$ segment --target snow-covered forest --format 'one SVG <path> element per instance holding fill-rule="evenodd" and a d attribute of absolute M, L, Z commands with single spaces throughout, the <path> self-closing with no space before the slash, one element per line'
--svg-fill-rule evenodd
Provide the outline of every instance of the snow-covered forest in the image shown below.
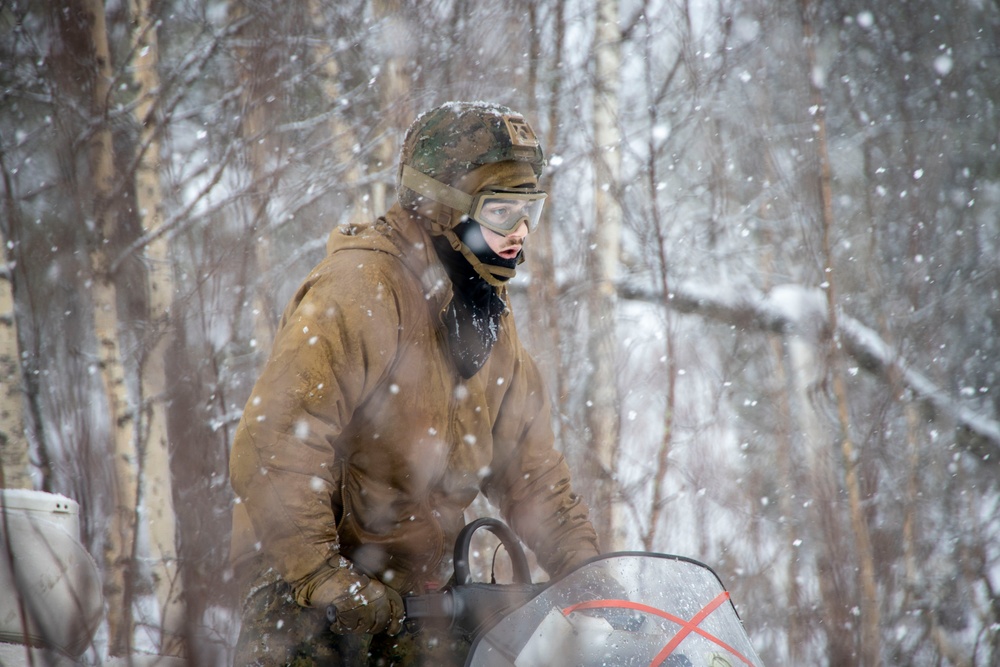
<path fill-rule="evenodd" d="M 364 0 L 281 2 L 273 0 L 0 1 L 0 163 L 4 262 L 0 335 L 2 486 L 61 492 L 82 506 L 83 542 L 101 568 L 107 615 L 88 662 L 137 650 L 187 655 L 192 664 L 224 665 L 238 618 L 227 558 L 230 507 L 228 453 L 233 431 L 287 298 L 322 253 L 335 226 L 373 219 L 392 204 L 401 134 L 419 112 L 452 99 L 497 101 L 524 113 L 546 146 L 548 204 L 511 292 L 520 332 L 545 373 L 555 407 L 556 433 L 608 549 L 678 553 L 710 564 L 725 582 L 766 665 L 994 665 L 1000 663 L 1000 51 L 1000 3 L 993 0 L 518 0 L 507 2 Z"/>

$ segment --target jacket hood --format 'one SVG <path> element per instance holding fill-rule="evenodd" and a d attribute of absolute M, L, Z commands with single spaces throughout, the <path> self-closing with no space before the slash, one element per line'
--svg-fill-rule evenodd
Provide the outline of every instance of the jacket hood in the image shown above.
<path fill-rule="evenodd" d="M 332 230 L 327 240 L 326 249 L 328 254 L 348 250 L 375 250 L 399 257 L 407 268 L 416 278 L 423 289 L 425 298 L 439 314 L 452 299 L 453 292 L 451 282 L 435 252 L 429 230 L 430 222 L 415 212 L 403 209 L 397 202 L 384 215 L 372 223 L 362 224 L 343 224 Z"/>

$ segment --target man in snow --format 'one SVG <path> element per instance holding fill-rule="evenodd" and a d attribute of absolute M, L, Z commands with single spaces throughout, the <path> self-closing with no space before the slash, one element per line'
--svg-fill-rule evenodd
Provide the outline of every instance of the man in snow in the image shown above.
<path fill-rule="evenodd" d="M 451 574 L 450 553 L 467 508 L 481 490 L 554 577 L 598 554 L 598 543 L 585 506 L 572 491 L 567 463 L 553 448 L 549 402 L 538 369 L 519 341 L 504 287 L 523 258 L 522 244 L 539 219 L 545 195 L 537 186 L 544 158 L 534 133 L 522 116 L 505 107 L 482 103 L 449 103 L 421 115 L 406 133 L 397 178 L 398 203 L 371 225 L 336 228 L 330 236 L 327 257 L 309 274 L 284 312 L 270 357 L 245 408 L 232 449 L 230 477 L 238 498 L 234 509 L 232 560 L 243 585 L 243 626 L 236 650 L 235 665 L 452 664 L 455 641 L 402 631 L 403 596 L 427 592 L 443 585 Z"/>

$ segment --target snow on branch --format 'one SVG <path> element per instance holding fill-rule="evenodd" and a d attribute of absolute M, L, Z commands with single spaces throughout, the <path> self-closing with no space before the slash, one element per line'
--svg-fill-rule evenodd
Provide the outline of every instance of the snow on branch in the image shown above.
<path fill-rule="evenodd" d="M 734 326 L 742 330 L 754 330 L 785 334 L 795 333 L 817 340 L 828 328 L 825 295 L 821 290 L 792 285 L 778 286 L 766 295 L 749 286 L 721 285 L 710 287 L 702 283 L 689 283 L 667 295 L 667 306 L 678 312 L 697 315 Z M 958 442 L 962 448 L 984 461 L 993 462 L 1000 461 L 1000 422 L 978 414 L 950 396 L 927 377 L 911 368 L 876 332 L 841 311 L 838 315 L 838 334 L 844 350 L 860 367 L 887 382 L 891 373 L 912 393 L 930 419 L 954 423 L 957 427 Z M 662 294 L 622 286 L 618 293 L 625 298 L 663 303 Z"/>
<path fill-rule="evenodd" d="M 985 461 L 1000 461 L 1000 422 L 981 416 L 954 399 L 925 376 L 909 367 L 874 331 L 852 318 L 840 314 L 839 327 L 845 350 L 866 370 L 883 377 L 892 372 L 899 373 L 901 382 L 911 391 L 931 419 L 943 418 L 957 425 L 960 434 L 959 443 L 971 453 Z"/>

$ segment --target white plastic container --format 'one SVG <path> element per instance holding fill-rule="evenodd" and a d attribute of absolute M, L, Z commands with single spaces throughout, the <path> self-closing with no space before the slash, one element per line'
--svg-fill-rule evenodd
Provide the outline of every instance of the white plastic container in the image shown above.
<path fill-rule="evenodd" d="M 79 504 L 64 496 L 37 491 L 3 488 L 0 492 L 0 643 L 9 645 L 28 645 L 54 651 L 71 658 L 80 656 L 90 644 L 102 618 L 103 604 L 99 571 L 93 559 L 80 542 Z"/>

